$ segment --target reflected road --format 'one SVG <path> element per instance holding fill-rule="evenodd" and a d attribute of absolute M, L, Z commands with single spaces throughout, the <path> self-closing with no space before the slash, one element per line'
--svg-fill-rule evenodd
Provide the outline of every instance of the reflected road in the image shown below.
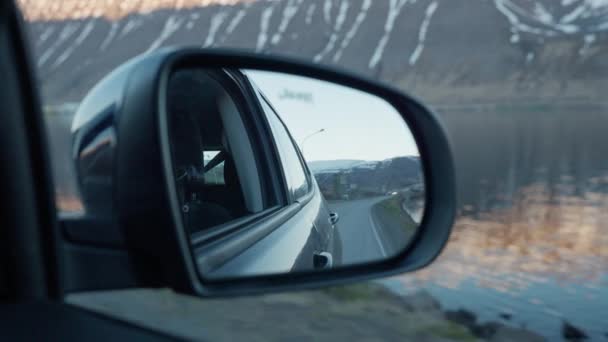
<path fill-rule="evenodd" d="M 347 264 L 366 262 L 383 258 L 385 254 L 385 248 L 379 232 L 373 221 L 371 209 L 373 205 L 386 197 L 375 197 L 375 198 L 346 201 L 337 201 L 328 203 L 331 210 L 339 214 L 340 219 L 337 225 L 342 241 L 342 248 L 343 250 L 342 263 Z"/>
<path fill-rule="evenodd" d="M 343 251 L 342 262 L 345 264 L 368 262 L 384 258 L 396 252 L 396 250 L 404 246 L 400 242 L 396 247 L 394 241 L 403 241 L 402 233 L 393 229 L 386 228 L 378 223 L 378 220 L 372 212 L 373 205 L 389 197 L 387 196 L 380 196 L 371 198 L 346 201 L 334 201 L 328 202 L 330 209 L 339 214 L 340 220 L 337 225 L 342 241 L 342 247 Z"/>

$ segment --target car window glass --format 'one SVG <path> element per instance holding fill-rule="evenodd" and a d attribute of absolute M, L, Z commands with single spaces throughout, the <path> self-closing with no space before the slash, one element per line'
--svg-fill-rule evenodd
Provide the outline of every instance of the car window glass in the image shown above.
<path fill-rule="evenodd" d="M 204 161 L 205 172 L 204 173 L 204 179 L 206 184 L 225 184 L 224 173 L 224 160 L 218 163 L 210 164 L 218 155 L 221 152 L 216 150 L 209 151 L 204 151 L 203 155 Z M 212 165 L 212 168 L 207 169 L 208 165 Z"/>
<path fill-rule="evenodd" d="M 270 124 L 274 139 L 278 149 L 281 161 L 286 173 L 287 182 L 290 189 L 296 199 L 303 197 L 308 192 L 309 184 L 304 166 L 303 166 L 296 148 L 286 128 L 272 108 L 271 108 L 263 97 L 258 97 Z"/>

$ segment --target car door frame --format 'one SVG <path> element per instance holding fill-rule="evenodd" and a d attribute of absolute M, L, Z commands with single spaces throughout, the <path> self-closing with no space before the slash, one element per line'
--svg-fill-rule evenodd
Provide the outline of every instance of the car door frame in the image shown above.
<path fill-rule="evenodd" d="M 0 151 L 0 157 L 5 163 L 0 174 L 1 203 L 0 210 L 0 242 L 3 246 L 0 250 L 0 292 L 4 298 L 23 299 L 60 299 L 63 295 L 62 291 L 60 269 L 57 254 L 57 236 L 54 191 L 45 129 L 29 47 L 23 38 L 25 30 L 20 14 L 13 1 L 1 1 L 0 7 L 0 69 L 3 75 L 2 89 L 0 93 L 0 102 L 5 114 L 0 130 L 0 140 L 2 144 Z"/>

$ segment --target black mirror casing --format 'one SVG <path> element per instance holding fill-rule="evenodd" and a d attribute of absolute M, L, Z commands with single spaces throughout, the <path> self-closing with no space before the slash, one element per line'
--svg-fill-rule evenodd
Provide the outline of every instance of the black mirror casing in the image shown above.
<path fill-rule="evenodd" d="M 455 213 L 455 179 L 451 152 L 445 132 L 436 116 L 418 101 L 384 85 L 345 72 L 298 61 L 231 50 L 205 50 L 197 48 L 162 49 L 131 60 L 101 82 L 87 97 L 99 96 L 104 83 L 113 78 L 111 92 L 116 95 L 92 111 L 109 112 L 111 125 L 115 126 L 116 143 L 113 167 L 112 195 L 115 220 L 127 250 L 137 286 L 169 287 L 184 293 L 206 296 L 242 294 L 308 288 L 357 281 L 411 271 L 424 267 L 434 260 L 448 240 Z M 206 280 L 199 275 L 183 225 L 176 193 L 167 125 L 166 96 L 170 76 L 175 69 L 193 67 L 210 68 L 242 68 L 289 73 L 332 82 L 373 94 L 386 100 L 398 110 L 412 131 L 420 151 L 426 185 L 426 205 L 420 228 L 410 244 L 402 253 L 383 261 L 332 269 L 311 273 L 294 273 L 225 280 Z"/>

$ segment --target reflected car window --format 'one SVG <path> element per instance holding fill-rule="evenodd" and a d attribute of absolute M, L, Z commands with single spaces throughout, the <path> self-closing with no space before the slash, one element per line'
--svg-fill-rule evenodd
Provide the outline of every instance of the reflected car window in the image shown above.
<path fill-rule="evenodd" d="M 275 141 L 279 150 L 280 157 L 288 179 L 288 184 L 291 191 L 296 199 L 304 196 L 308 192 L 309 186 L 309 182 L 307 178 L 305 169 L 303 166 L 293 141 L 284 125 L 274 111 L 268 104 L 264 98 L 260 96 L 260 103 L 261 103 L 274 135 Z"/>
<path fill-rule="evenodd" d="M 225 184 L 224 171 L 224 166 L 225 162 L 221 161 L 212 167 L 204 173 L 204 179 L 206 184 Z M 216 158 L 221 151 L 214 150 L 216 151 L 204 151 L 203 155 L 204 161 L 204 166 L 207 167 L 211 161 L 212 162 L 214 158 Z"/>

